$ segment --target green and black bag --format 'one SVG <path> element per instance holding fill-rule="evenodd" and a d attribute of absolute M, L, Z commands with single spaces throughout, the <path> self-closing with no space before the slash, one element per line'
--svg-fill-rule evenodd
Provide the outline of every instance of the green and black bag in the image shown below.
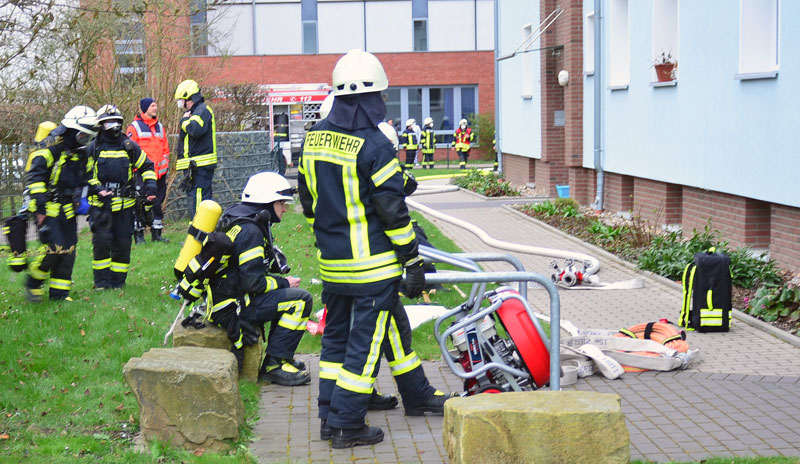
<path fill-rule="evenodd" d="M 695 254 L 693 262 L 687 265 L 684 271 L 682 280 L 683 286 L 683 303 L 679 321 L 679 325 L 688 329 L 700 332 L 725 332 L 729 331 L 732 303 L 732 289 L 730 265 L 730 259 L 727 255 L 719 253 L 712 247 L 708 252 Z"/>

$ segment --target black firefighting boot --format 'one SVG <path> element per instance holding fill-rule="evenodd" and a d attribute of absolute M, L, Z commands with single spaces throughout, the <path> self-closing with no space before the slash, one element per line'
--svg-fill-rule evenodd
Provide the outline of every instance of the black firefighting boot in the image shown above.
<path fill-rule="evenodd" d="M 383 395 L 375 388 L 369 400 L 368 407 L 369 410 L 389 410 L 395 408 L 398 404 L 398 399 L 393 395 Z"/>
<path fill-rule="evenodd" d="M 332 428 L 332 448 L 336 449 L 349 448 L 361 445 L 372 445 L 381 442 L 384 437 L 383 431 L 378 427 L 372 427 L 365 425 L 357 429 L 344 429 Z"/>
<path fill-rule="evenodd" d="M 265 359 L 262 365 L 259 373 L 258 380 L 285 386 L 298 386 L 310 383 L 310 376 L 307 371 L 298 369 L 286 360 L 273 357 L 268 355 Z"/>
<path fill-rule="evenodd" d="M 160 242 L 169 243 L 169 239 L 162 237 L 162 229 L 152 228 L 151 229 L 151 238 L 152 242 Z"/>
<path fill-rule="evenodd" d="M 437 390 L 428 399 L 418 406 L 411 408 L 405 410 L 405 416 L 423 416 L 426 411 L 433 414 L 443 414 L 444 402 L 455 395 L 451 393 L 447 394 Z"/>

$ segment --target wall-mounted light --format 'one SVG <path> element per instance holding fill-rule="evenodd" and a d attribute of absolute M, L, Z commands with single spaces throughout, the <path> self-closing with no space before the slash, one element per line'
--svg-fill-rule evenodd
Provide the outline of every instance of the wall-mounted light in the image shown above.
<path fill-rule="evenodd" d="M 557 76 L 559 85 L 563 87 L 567 85 L 569 81 L 569 74 L 567 70 L 561 70 L 558 74 Z"/>

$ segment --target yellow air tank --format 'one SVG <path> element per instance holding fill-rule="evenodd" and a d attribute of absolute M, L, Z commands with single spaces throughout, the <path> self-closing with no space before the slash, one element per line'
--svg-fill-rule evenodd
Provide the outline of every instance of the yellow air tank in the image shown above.
<path fill-rule="evenodd" d="M 184 243 L 174 267 L 174 271 L 177 278 L 181 278 L 183 272 L 191 259 L 197 255 L 202 249 L 202 243 L 196 239 L 192 232 L 192 228 L 207 233 L 213 232 L 222 213 L 222 208 L 218 203 L 212 200 L 203 200 L 198 207 L 190 227 L 190 230 Z"/>
<path fill-rule="evenodd" d="M 37 129 L 34 140 L 36 142 L 41 142 L 49 135 L 51 131 L 57 127 L 56 123 L 49 121 L 45 121 L 40 123 Z"/>

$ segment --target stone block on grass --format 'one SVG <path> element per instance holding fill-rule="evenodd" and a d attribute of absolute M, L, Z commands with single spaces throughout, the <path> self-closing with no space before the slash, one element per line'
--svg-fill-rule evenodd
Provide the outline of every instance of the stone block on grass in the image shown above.
<path fill-rule="evenodd" d="M 185 327 L 178 325 L 173 333 L 173 347 L 179 347 L 183 346 L 211 348 L 221 349 L 230 351 L 233 346 L 228 337 L 225 330 L 214 325 L 206 323 L 205 327 L 196 330 L 193 326 Z M 258 344 L 244 347 L 244 358 L 243 367 L 239 377 L 252 382 L 257 382 L 258 378 L 258 372 L 264 357 L 263 337 L 259 337 Z"/>
<path fill-rule="evenodd" d="M 221 451 L 229 448 L 228 440 L 233 440 L 239 437 L 239 429 L 244 421 L 244 407 L 239 393 L 236 360 L 232 354 L 224 350 L 195 347 L 154 348 L 137 358 L 131 358 L 123 368 L 123 374 L 135 395 L 139 404 L 141 433 L 146 442 L 157 440 L 187 449 L 203 449 Z"/>
<path fill-rule="evenodd" d="M 620 397 L 614 394 L 574 391 L 537 391 L 516 393 L 482 394 L 464 398 L 454 398 L 446 402 L 443 426 L 443 439 L 451 464 L 502 463 L 629 463 L 629 435 L 621 409 Z"/>

